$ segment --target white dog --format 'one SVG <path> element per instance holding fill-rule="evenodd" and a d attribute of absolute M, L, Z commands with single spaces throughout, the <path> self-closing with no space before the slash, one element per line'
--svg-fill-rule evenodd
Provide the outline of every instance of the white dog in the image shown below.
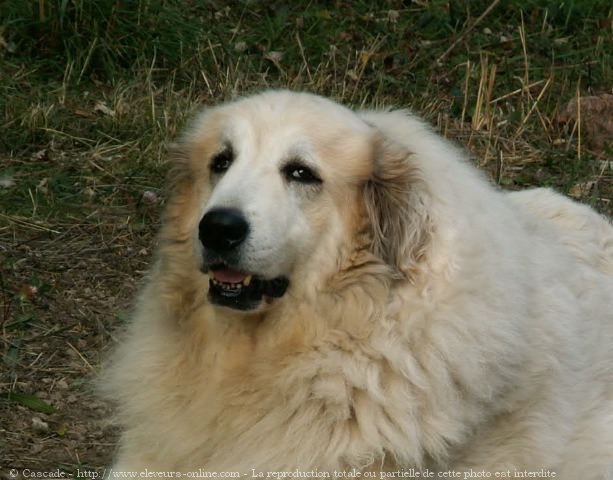
<path fill-rule="evenodd" d="M 311 94 L 272 91 L 206 110 L 191 126 L 174 155 L 172 190 L 159 239 L 157 258 L 137 305 L 127 337 L 116 352 L 104 383 L 117 404 L 123 431 L 115 471 L 231 472 L 235 475 L 329 475 L 342 471 L 371 475 L 457 474 L 457 478 L 545 477 L 572 480 L 613 478 L 613 227 L 594 211 L 543 188 L 513 194 L 499 191 L 465 160 L 464 155 L 406 111 L 353 111 Z"/>

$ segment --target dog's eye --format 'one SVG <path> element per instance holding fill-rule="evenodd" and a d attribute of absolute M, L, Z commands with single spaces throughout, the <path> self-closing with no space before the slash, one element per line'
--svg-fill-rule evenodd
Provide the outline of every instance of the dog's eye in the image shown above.
<path fill-rule="evenodd" d="M 304 183 L 321 183 L 322 181 L 316 173 L 310 168 L 298 163 L 290 163 L 283 168 L 283 172 L 287 180 L 292 181 Z"/>
<path fill-rule="evenodd" d="M 210 166 L 212 173 L 223 173 L 229 169 L 234 159 L 234 155 L 231 148 L 227 147 L 222 151 L 213 156 Z"/>

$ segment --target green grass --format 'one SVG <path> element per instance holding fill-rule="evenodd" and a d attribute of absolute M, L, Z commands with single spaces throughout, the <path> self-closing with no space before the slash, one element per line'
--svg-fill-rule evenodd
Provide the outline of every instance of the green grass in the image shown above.
<path fill-rule="evenodd" d="M 48 198 L 39 197 L 39 213 L 55 208 L 57 213 L 78 200 L 90 177 L 107 184 L 138 172 L 154 175 L 149 183 L 158 184 L 159 166 L 164 156 L 164 142 L 173 137 L 197 104 L 211 103 L 267 87 L 285 87 L 312 90 L 354 105 L 383 103 L 414 108 L 436 123 L 449 122 L 462 138 L 470 125 L 477 133 L 524 142 L 540 154 L 544 167 L 554 157 L 563 156 L 576 171 L 575 147 L 552 148 L 553 140 L 572 140 L 555 120 L 556 114 L 571 97 L 611 90 L 611 9 L 608 1 L 551 2 L 534 0 L 500 2 L 468 35 L 462 35 L 491 3 L 482 1 L 382 2 L 310 2 L 258 2 L 206 3 L 158 0 L 122 2 L 114 0 L 61 2 L 39 1 L 5 2 L 0 19 L 3 42 L 0 88 L 0 123 L 5 133 L 0 139 L 0 151 L 17 179 L 14 192 L 3 192 L 3 204 L 17 206 L 20 215 L 33 208 L 32 193 L 46 177 Z M 560 183 L 547 176 L 547 182 L 567 189 L 577 173 Z M 24 159 L 46 148 L 48 161 Z M 80 155 L 100 157 L 105 165 L 94 166 Z M 521 88 L 520 92 L 499 102 L 495 100 Z M 455 49 L 446 53 L 449 46 L 460 37 Z M 487 90 L 485 97 L 479 97 L 479 85 Z M 486 84 L 489 74 L 494 81 L 490 88 Z"/>
<path fill-rule="evenodd" d="M 513 189 L 545 184 L 576 195 L 602 211 L 613 212 L 610 149 L 590 148 L 589 125 L 558 121 L 560 113 L 572 98 L 611 92 L 613 39 L 611 3 L 603 0 L 558 2 L 540 0 L 474 1 L 300 2 L 186 2 L 178 0 L 4 1 L 0 15 L 0 176 L 9 186 L 0 188 L 0 234 L 21 241 L 42 232 L 54 234 L 80 217 L 96 212 L 102 217 L 128 216 L 138 229 L 154 220 L 157 214 L 143 207 L 142 192 L 161 190 L 165 171 L 166 147 L 196 108 L 265 88 L 281 87 L 314 91 L 353 105 L 388 105 L 410 107 L 427 118 L 446 135 L 464 144 L 500 184 Z M 581 185 L 590 185 L 580 196 Z"/>

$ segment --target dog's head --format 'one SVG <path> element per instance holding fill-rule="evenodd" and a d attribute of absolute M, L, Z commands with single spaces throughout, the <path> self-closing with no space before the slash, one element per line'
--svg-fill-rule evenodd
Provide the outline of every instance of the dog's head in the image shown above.
<path fill-rule="evenodd" d="M 391 141 L 380 130 L 353 112 L 331 101 L 310 94 L 273 91 L 209 109 L 200 115 L 184 137 L 176 154 L 177 188 L 170 210 L 183 235 L 193 244 L 193 263 L 209 280 L 209 301 L 214 304 L 244 311 L 260 310 L 292 290 L 324 288 L 329 277 L 348 267 L 358 251 L 368 252 L 368 261 L 384 264 L 398 275 L 405 275 L 422 248 L 424 211 L 417 194 L 418 176 L 405 148 Z"/>

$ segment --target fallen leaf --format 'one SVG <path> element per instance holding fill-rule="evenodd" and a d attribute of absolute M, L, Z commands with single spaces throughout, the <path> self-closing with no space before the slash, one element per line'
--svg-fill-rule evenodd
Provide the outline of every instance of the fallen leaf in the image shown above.
<path fill-rule="evenodd" d="M 104 102 L 99 101 L 95 103 L 94 110 L 96 112 L 98 112 L 113 117 L 115 116 L 115 111 L 108 107 Z"/>
<path fill-rule="evenodd" d="M 48 153 L 47 149 L 42 149 L 33 154 L 33 158 L 34 158 L 38 160 L 44 160 L 48 158 Z"/>
<path fill-rule="evenodd" d="M 158 197 L 156 193 L 152 191 L 145 191 L 142 196 L 143 200 L 147 203 L 155 203 L 158 201 Z"/>
<path fill-rule="evenodd" d="M 52 425 L 52 431 L 61 437 L 65 436 L 68 430 L 68 427 L 66 423 L 58 423 Z"/>
<path fill-rule="evenodd" d="M 0 188 L 8 188 L 12 187 L 15 183 L 13 177 L 9 175 L 3 175 L 5 176 L 0 176 Z"/>
<path fill-rule="evenodd" d="M 283 53 L 279 51 L 269 51 L 264 54 L 264 58 L 272 62 L 276 65 L 280 65 L 279 64 L 283 57 Z"/>
<path fill-rule="evenodd" d="M 596 182 L 593 181 L 586 181 L 588 182 L 583 182 L 575 184 L 570 190 L 569 193 L 570 196 L 577 199 L 580 199 L 587 196 L 591 191 Z"/>
<path fill-rule="evenodd" d="M 567 44 L 569 40 L 569 37 L 562 37 L 554 39 L 554 44 L 560 45 Z"/>
<path fill-rule="evenodd" d="M 37 188 L 37 190 L 45 194 L 49 193 L 48 192 L 48 180 L 50 180 L 46 177 L 39 182 L 36 188 Z"/>
<path fill-rule="evenodd" d="M 35 297 L 38 292 L 38 288 L 36 286 L 30 285 L 24 285 L 20 288 L 19 293 L 21 298 L 26 299 L 30 299 L 34 297 Z"/>
<path fill-rule="evenodd" d="M 48 423 L 42 420 L 38 417 L 33 417 L 32 420 L 32 426 L 35 431 L 43 433 L 47 433 L 49 431 L 49 427 Z"/>
<path fill-rule="evenodd" d="M 75 115 L 85 118 L 95 118 L 95 116 L 93 113 L 83 110 L 79 109 L 75 109 L 77 110 L 74 110 Z"/>
<path fill-rule="evenodd" d="M 387 13 L 387 19 L 390 23 L 395 24 L 396 24 L 400 16 L 400 14 L 398 11 L 394 10 L 389 10 Z"/>
<path fill-rule="evenodd" d="M 576 122 L 580 119 L 581 125 L 582 139 L 589 148 L 598 154 L 602 154 L 607 145 L 613 145 L 613 94 L 603 94 L 601 95 L 580 97 L 578 102 L 577 97 L 569 101 L 565 107 L 560 113 L 557 118 L 560 123 Z"/>

